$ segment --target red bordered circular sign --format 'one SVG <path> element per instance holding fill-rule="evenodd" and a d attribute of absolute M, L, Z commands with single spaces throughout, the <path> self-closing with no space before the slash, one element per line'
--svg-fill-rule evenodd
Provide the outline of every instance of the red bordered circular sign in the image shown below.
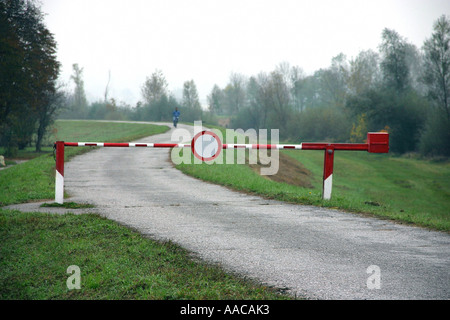
<path fill-rule="evenodd" d="M 221 151 L 223 146 L 221 141 L 219 137 L 214 133 L 210 131 L 205 130 L 195 135 L 191 142 L 191 148 L 194 155 L 199 159 L 203 161 L 209 161 L 213 160 L 218 157 Z"/>

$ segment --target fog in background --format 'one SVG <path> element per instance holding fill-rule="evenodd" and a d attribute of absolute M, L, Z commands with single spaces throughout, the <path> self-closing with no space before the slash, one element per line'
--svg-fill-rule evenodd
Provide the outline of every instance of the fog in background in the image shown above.
<path fill-rule="evenodd" d="M 233 72 L 250 76 L 262 72 L 268 72 L 283 61 L 301 68 L 308 75 L 319 69 L 329 67 L 332 58 L 342 52 L 350 58 L 356 56 L 360 51 L 369 49 L 378 50 L 384 28 L 393 29 L 419 48 L 431 33 L 434 21 L 442 14 L 450 14 L 450 1 L 442 0 L 319 0 L 311 1 L 289 0 L 248 0 L 242 1 L 188 0 L 126 0 L 42 0 L 42 8 L 48 28 L 54 35 L 58 45 L 58 59 L 62 64 L 60 80 L 70 88 L 74 87 L 70 77 L 73 72 L 72 65 L 76 63 L 83 69 L 84 84 L 87 97 L 90 102 L 102 99 L 108 82 L 109 97 L 133 106 L 142 99 L 141 88 L 147 77 L 157 70 L 161 70 L 168 82 L 170 91 L 180 98 L 184 81 L 195 80 L 202 105 L 206 108 L 206 98 L 215 84 L 224 87 Z"/>

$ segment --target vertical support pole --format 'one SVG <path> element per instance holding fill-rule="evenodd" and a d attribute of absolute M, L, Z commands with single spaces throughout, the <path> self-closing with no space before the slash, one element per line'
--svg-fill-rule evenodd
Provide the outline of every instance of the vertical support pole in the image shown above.
<path fill-rule="evenodd" d="M 334 155 L 334 147 L 330 145 L 328 146 L 327 146 L 325 150 L 324 161 L 323 185 L 323 199 L 326 200 L 331 200 L 332 184 L 333 171 Z"/>
<path fill-rule="evenodd" d="M 63 205 L 64 199 L 64 147 L 64 142 L 62 141 L 57 141 L 56 144 L 56 162 L 55 185 L 55 202 Z"/>

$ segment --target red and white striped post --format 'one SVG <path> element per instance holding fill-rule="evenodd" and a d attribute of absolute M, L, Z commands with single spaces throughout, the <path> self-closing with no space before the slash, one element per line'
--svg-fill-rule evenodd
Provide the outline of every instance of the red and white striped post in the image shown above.
<path fill-rule="evenodd" d="M 56 203 L 63 204 L 64 200 L 64 145 L 64 141 L 57 141 L 55 145 L 56 149 L 56 161 L 55 184 L 55 201 Z"/>
<path fill-rule="evenodd" d="M 323 190 L 322 194 L 323 199 L 327 200 L 331 199 L 332 183 L 333 174 L 334 158 L 334 150 L 333 146 L 329 146 L 325 148 L 324 157 L 324 161 L 323 182 Z"/>
<path fill-rule="evenodd" d="M 355 143 L 303 143 L 295 145 L 265 144 L 222 144 L 222 149 L 236 149 L 240 148 L 251 149 L 284 149 L 307 150 L 324 150 L 323 192 L 323 199 L 327 200 L 331 199 L 334 158 L 334 154 L 336 150 L 366 151 L 370 153 L 388 153 L 389 149 L 389 134 L 384 132 L 373 132 L 367 134 L 367 143 L 353 144 Z M 108 147 L 138 147 L 161 148 L 172 148 L 176 147 L 185 148 L 193 148 L 194 138 L 192 144 L 156 143 L 113 143 L 91 142 L 70 142 L 56 141 L 56 171 L 55 194 L 55 202 L 62 204 L 64 193 L 64 146 L 77 147 L 87 146 Z"/>

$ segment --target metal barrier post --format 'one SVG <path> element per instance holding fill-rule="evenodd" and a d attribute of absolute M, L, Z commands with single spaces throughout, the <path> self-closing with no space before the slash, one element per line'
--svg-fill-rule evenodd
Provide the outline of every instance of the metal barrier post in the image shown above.
<path fill-rule="evenodd" d="M 64 141 L 57 141 L 56 144 L 56 162 L 55 185 L 55 202 L 61 204 L 63 204 L 64 200 L 64 147 L 65 149 Z"/>
<path fill-rule="evenodd" d="M 332 145 L 328 145 L 330 146 L 327 146 L 324 152 L 324 160 L 323 183 L 323 191 L 322 196 L 324 200 L 329 200 L 331 199 L 332 187 L 333 169 L 334 161 L 334 148 Z"/>

